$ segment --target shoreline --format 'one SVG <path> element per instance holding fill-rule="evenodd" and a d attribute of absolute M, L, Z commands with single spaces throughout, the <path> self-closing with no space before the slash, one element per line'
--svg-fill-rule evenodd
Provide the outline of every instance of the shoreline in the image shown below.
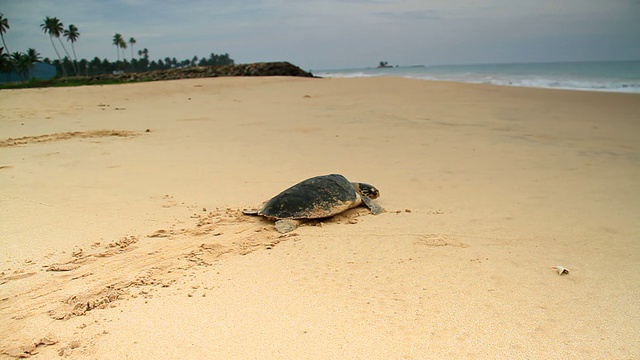
<path fill-rule="evenodd" d="M 447 65 L 416 67 L 406 66 L 383 69 L 372 68 L 350 69 L 317 70 L 316 74 L 329 77 L 344 78 L 387 76 L 394 76 L 411 78 L 423 80 L 440 80 L 482 84 L 536 88 L 563 89 L 572 90 L 629 93 L 640 93 L 640 75 L 637 70 L 640 65 L 640 61 L 636 60 L 624 61 L 565 62 L 531 63 L 476 64 L 458 65 Z"/>
<path fill-rule="evenodd" d="M 356 76 L 334 76 L 336 77 L 316 75 L 315 78 L 334 79 L 351 79 L 374 78 L 390 78 L 407 79 L 431 82 L 441 82 L 474 85 L 482 85 L 515 88 L 551 90 L 571 91 L 588 92 L 608 93 L 640 95 L 640 90 L 630 91 L 625 91 L 618 89 L 608 89 L 586 88 L 558 87 L 532 86 L 524 85 L 502 84 L 498 84 L 486 82 L 479 82 L 456 80 L 436 79 L 418 78 L 409 76 L 391 75 Z"/>
<path fill-rule="evenodd" d="M 0 213 L 4 223 L 0 228 L 0 321 L 7 325 L 0 333 L 0 356 L 96 358 L 204 356 L 286 358 L 340 357 L 361 358 L 422 358 L 426 352 L 436 357 L 632 357 L 636 352 L 635 337 L 640 310 L 635 309 L 640 251 L 637 215 L 640 211 L 640 134 L 638 94 L 539 89 L 394 78 L 351 79 L 276 77 L 220 77 L 91 87 L 31 89 L 6 92 L 0 102 L 0 140 L 21 139 L 19 146 L 0 146 Z M 378 202 L 388 211 L 376 216 L 358 207 L 321 223 L 307 223 L 285 237 L 273 230 L 273 222 L 240 214 L 306 177 L 339 172 L 350 180 L 371 183 L 382 191 Z M 570 268 L 570 274 L 559 276 L 554 266 Z"/>

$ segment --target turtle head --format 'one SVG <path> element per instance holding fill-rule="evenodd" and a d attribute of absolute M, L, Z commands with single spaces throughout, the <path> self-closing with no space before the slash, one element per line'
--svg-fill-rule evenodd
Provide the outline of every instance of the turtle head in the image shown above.
<path fill-rule="evenodd" d="M 369 184 L 363 183 L 352 183 L 356 192 L 367 197 L 371 199 L 375 199 L 379 197 L 380 193 L 378 189 L 373 186 Z"/>

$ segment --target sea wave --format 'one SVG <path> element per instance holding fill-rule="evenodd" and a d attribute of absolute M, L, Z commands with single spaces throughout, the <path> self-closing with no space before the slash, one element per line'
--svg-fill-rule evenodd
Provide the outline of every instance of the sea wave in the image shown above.
<path fill-rule="evenodd" d="M 589 80 L 555 79 L 542 77 L 538 78 L 533 77 L 517 79 L 503 78 L 448 77 L 428 76 L 401 76 L 407 78 L 435 81 L 448 81 L 507 86 L 572 90 L 596 91 L 635 93 L 640 93 L 640 83 L 631 83 L 623 81 L 597 81 Z"/>
<path fill-rule="evenodd" d="M 380 76 L 382 75 L 376 74 L 369 74 L 362 72 L 345 73 L 341 72 L 316 72 L 318 73 L 314 73 L 314 75 L 319 77 L 334 78 L 352 78 L 371 77 L 375 77 Z"/>
<path fill-rule="evenodd" d="M 447 81 L 522 87 L 595 91 L 634 93 L 640 93 L 640 61 L 626 62 L 559 63 L 527 64 L 460 65 L 448 66 L 418 67 L 407 67 L 330 70 L 316 72 L 316 76 L 332 78 L 362 78 L 391 76 L 434 81 Z"/>

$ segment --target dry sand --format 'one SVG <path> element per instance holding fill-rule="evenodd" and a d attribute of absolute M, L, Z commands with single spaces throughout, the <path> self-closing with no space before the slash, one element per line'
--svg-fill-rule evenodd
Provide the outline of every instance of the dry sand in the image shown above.
<path fill-rule="evenodd" d="M 0 91 L 0 357 L 127 359 L 156 358 L 357 359 L 494 358 L 639 358 L 640 348 L 640 95 L 513 88 L 389 78 L 358 79 L 218 78 L 106 86 Z M 370 182 L 381 190 L 380 204 L 388 211 L 375 217 L 362 207 L 321 223 L 312 223 L 282 237 L 266 219 L 242 216 L 238 210 L 255 206 L 281 190 L 310 176 L 339 172 L 353 181 Z M 559 264 L 571 270 L 561 277 L 552 268 Z"/>

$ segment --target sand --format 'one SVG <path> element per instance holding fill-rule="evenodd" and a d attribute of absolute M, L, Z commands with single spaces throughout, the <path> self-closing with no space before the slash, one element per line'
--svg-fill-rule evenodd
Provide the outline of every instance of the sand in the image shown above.
<path fill-rule="evenodd" d="M 268 359 L 617 358 L 640 358 L 640 95 L 501 87 L 392 78 L 348 79 L 310 79 L 278 77 L 201 79 L 89 87 L 0 91 L 0 357 L 131 359 L 151 358 Z M 374 217 L 362 206 L 322 222 L 307 223 L 290 234 L 278 234 L 268 220 L 241 215 L 240 209 L 254 207 L 287 187 L 310 176 L 339 172 L 351 180 L 371 183 L 381 190 L 379 202 L 387 211 Z M 561 277 L 552 267 L 562 265 L 571 271 Z"/>

